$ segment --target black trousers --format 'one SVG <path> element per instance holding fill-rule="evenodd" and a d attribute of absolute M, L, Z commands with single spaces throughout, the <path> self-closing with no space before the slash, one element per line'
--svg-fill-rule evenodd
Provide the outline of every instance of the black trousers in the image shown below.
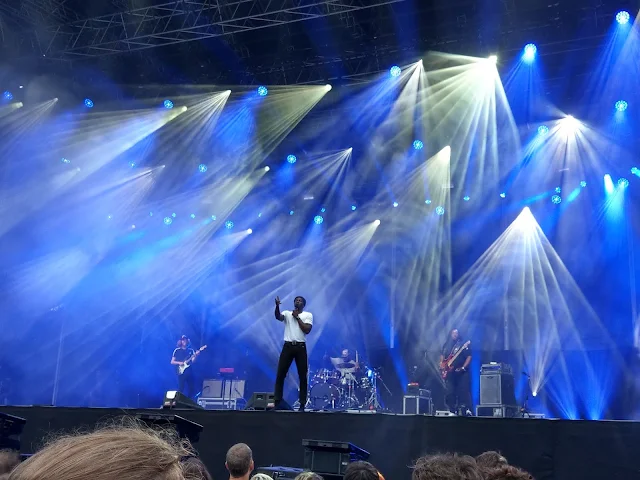
<path fill-rule="evenodd" d="M 285 342 L 280 355 L 277 368 L 277 373 L 274 391 L 274 398 L 276 406 L 282 401 L 283 397 L 284 382 L 291 365 L 295 359 L 300 385 L 299 399 L 301 409 L 305 406 L 307 401 L 308 387 L 307 381 L 308 367 L 308 359 L 306 347 L 306 343 L 302 342 Z"/>
<path fill-rule="evenodd" d="M 178 391 L 189 397 L 193 396 L 196 393 L 194 389 L 194 377 L 192 373 L 192 367 L 186 369 L 182 375 L 178 375 Z"/>
<path fill-rule="evenodd" d="M 461 372 L 451 371 L 447 377 L 446 382 L 445 406 L 452 412 L 458 412 L 461 408 L 462 410 L 471 409 L 471 402 L 470 379 L 467 371 L 459 371 Z"/>

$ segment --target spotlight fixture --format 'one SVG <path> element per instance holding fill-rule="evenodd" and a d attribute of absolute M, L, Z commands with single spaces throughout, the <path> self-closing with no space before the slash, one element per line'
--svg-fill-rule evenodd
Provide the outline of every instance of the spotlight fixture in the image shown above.
<path fill-rule="evenodd" d="M 267 87 L 263 86 L 259 86 L 257 90 L 258 95 L 262 97 L 267 96 L 268 92 L 268 91 Z"/>
<path fill-rule="evenodd" d="M 399 206 L 398 202 L 393 202 L 393 207 L 396 208 Z"/>
<path fill-rule="evenodd" d="M 84 105 L 88 108 L 93 108 L 94 104 L 94 103 L 91 99 L 87 98 L 84 101 Z"/>
<path fill-rule="evenodd" d="M 168 109 L 172 109 L 174 106 L 173 102 L 172 101 L 167 99 L 163 103 L 164 108 Z"/>
<path fill-rule="evenodd" d="M 211 215 L 211 219 L 212 221 L 216 221 L 217 220 L 217 216 L 215 215 Z"/>
<path fill-rule="evenodd" d="M 129 166 L 132 168 L 135 168 L 136 167 L 136 163 L 134 161 L 130 161 L 132 162 L 129 162 Z"/>
<path fill-rule="evenodd" d="M 332 85 L 328 84 L 326 84 L 325 87 L 325 89 L 327 92 L 332 90 Z"/>
<path fill-rule="evenodd" d="M 373 223 L 376 227 L 380 225 L 381 223 L 382 222 L 378 219 L 376 219 Z"/>
<path fill-rule="evenodd" d="M 247 229 L 246 233 L 250 235 L 251 233 L 252 235 L 253 231 L 250 227 L 249 229 Z"/>
<path fill-rule="evenodd" d="M 193 212 L 190 216 L 191 219 L 195 219 L 196 216 Z"/>
<path fill-rule="evenodd" d="M 629 186 L 629 182 L 628 179 L 624 178 L 620 178 L 617 183 L 619 188 L 626 188 Z"/>
<path fill-rule="evenodd" d="M 632 167 L 631 169 L 631 173 L 637 176 L 640 176 L 640 169 L 637 167 Z"/>
<path fill-rule="evenodd" d="M 616 14 L 616 19 L 617 23 L 621 25 L 627 25 L 630 19 L 630 14 L 626 11 L 621 11 Z"/>
<path fill-rule="evenodd" d="M 290 210 L 289 213 L 290 216 L 293 216 L 295 212 L 293 211 L 295 210 Z"/>
<path fill-rule="evenodd" d="M 470 200 L 470 197 L 467 195 L 468 196 L 464 196 L 463 199 L 466 203 L 467 202 Z"/>
<path fill-rule="evenodd" d="M 395 65 L 391 67 L 389 72 L 392 78 L 393 77 L 399 77 L 401 74 L 401 69 L 399 66 Z"/>
<path fill-rule="evenodd" d="M 265 166 L 264 169 L 265 172 L 269 172 L 270 171 L 270 167 L 269 166 Z"/>
<path fill-rule="evenodd" d="M 233 221 L 229 220 L 225 222 L 225 228 L 230 230 L 231 229 L 235 226 L 234 225 Z"/>
<path fill-rule="evenodd" d="M 422 141 L 420 140 L 414 140 L 413 144 L 413 148 L 416 150 L 422 150 L 424 147 L 424 145 Z"/>
<path fill-rule="evenodd" d="M 3 94 L 4 99 L 8 100 L 12 100 L 13 98 L 13 94 L 9 91 L 5 91 Z"/>
<path fill-rule="evenodd" d="M 314 223 L 317 225 L 319 225 L 323 223 L 324 219 L 322 216 L 318 215 L 314 217 Z"/>
<path fill-rule="evenodd" d="M 615 103 L 615 110 L 619 112 L 623 112 L 627 110 L 628 106 L 628 104 L 627 102 L 623 100 L 620 100 Z"/>
<path fill-rule="evenodd" d="M 352 205 L 351 208 L 352 211 L 355 211 L 357 209 L 356 205 Z"/>
<path fill-rule="evenodd" d="M 545 135 L 549 133 L 549 129 L 548 126 L 544 125 L 540 125 L 537 130 L 538 134 L 542 136 L 543 135 Z"/>
<path fill-rule="evenodd" d="M 165 217 L 164 220 L 163 219 L 165 225 L 169 225 L 172 224 L 173 219 L 170 217 Z"/>
<path fill-rule="evenodd" d="M 322 207 L 320 211 L 322 212 L 320 213 L 325 213 L 326 212 L 326 208 Z"/>
<path fill-rule="evenodd" d="M 171 215 L 173 218 L 177 218 L 175 217 L 177 216 L 176 213 L 172 213 Z"/>
<path fill-rule="evenodd" d="M 72 162 L 68 159 L 63 157 L 62 160 L 61 158 L 62 163 L 68 164 Z"/>
<path fill-rule="evenodd" d="M 200 164 L 198 167 L 199 172 L 204 173 L 207 171 L 207 166 L 204 164 Z"/>
<path fill-rule="evenodd" d="M 556 204 L 560 204 L 562 200 L 560 196 L 558 195 L 553 195 L 551 198 L 552 203 L 558 205 Z"/>
<path fill-rule="evenodd" d="M 297 158 L 295 155 L 291 154 L 289 155 L 288 155 L 286 159 L 289 164 L 294 164 L 297 162 Z"/>
<path fill-rule="evenodd" d="M 425 202 L 425 204 L 430 205 L 432 202 L 432 200 L 428 199 L 426 199 Z"/>
<path fill-rule="evenodd" d="M 437 206 L 435 210 L 436 214 L 440 216 L 444 215 L 445 211 L 444 207 L 440 206 Z"/>
<path fill-rule="evenodd" d="M 528 63 L 530 63 L 535 59 L 537 51 L 537 48 L 535 44 L 532 43 L 528 43 L 524 48 L 523 56 L 523 60 Z"/>
<path fill-rule="evenodd" d="M 585 188 L 587 186 L 587 182 L 585 181 L 581 181 L 580 183 L 580 187 Z"/>
<path fill-rule="evenodd" d="M 504 199 L 505 197 L 506 199 L 506 194 L 505 192 L 501 192 L 499 196 Z"/>
<path fill-rule="evenodd" d="M 488 58 L 489 61 L 494 64 L 497 64 L 498 60 L 498 59 L 497 55 L 490 55 Z"/>
<path fill-rule="evenodd" d="M 559 194 L 559 192 L 560 194 L 562 190 L 561 187 L 556 187 L 555 190 L 555 192 Z"/>

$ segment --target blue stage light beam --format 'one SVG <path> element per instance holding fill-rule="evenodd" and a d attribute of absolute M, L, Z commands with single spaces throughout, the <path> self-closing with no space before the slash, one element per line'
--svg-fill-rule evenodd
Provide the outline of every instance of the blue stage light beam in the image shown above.
<path fill-rule="evenodd" d="M 620 100 L 616 102 L 614 106 L 616 111 L 618 112 L 622 112 L 626 111 L 628 107 L 628 103 L 627 102 L 623 100 Z"/>
<path fill-rule="evenodd" d="M 632 174 L 637 176 L 640 177 L 640 169 L 637 167 L 633 167 L 632 166 L 631 171 Z"/>
<path fill-rule="evenodd" d="M 3 97 L 4 99 L 9 101 L 13 99 L 13 95 L 10 91 L 6 91 L 3 93 Z"/>
<path fill-rule="evenodd" d="M 267 96 L 268 94 L 268 90 L 266 86 L 259 86 L 257 90 L 258 95 L 262 97 Z"/>
<path fill-rule="evenodd" d="M 314 217 L 314 223 L 317 225 L 319 225 L 323 223 L 324 222 L 324 218 L 320 215 L 318 215 Z"/>
<path fill-rule="evenodd" d="M 625 189 L 629 186 L 629 180 L 625 178 L 620 178 L 617 183 L 618 187 L 618 188 Z"/>
<path fill-rule="evenodd" d="M 626 11 L 621 11 L 616 14 L 616 19 L 617 23 L 621 25 L 625 25 L 629 23 L 630 18 L 630 14 Z"/>
<path fill-rule="evenodd" d="M 536 57 L 537 49 L 536 45 L 532 43 L 528 43 L 530 44 L 525 45 L 522 58 L 526 63 L 530 63 L 534 61 Z"/>
<path fill-rule="evenodd" d="M 167 99 L 168 100 L 164 100 L 163 104 L 164 108 L 168 109 L 172 109 L 174 106 L 173 102 L 172 101 Z"/>
<path fill-rule="evenodd" d="M 610 195 L 614 193 L 615 189 L 615 187 L 612 178 L 609 174 L 605 174 L 604 177 L 604 188 L 607 195 Z"/>
<path fill-rule="evenodd" d="M 84 101 L 84 105 L 88 108 L 93 108 L 94 104 L 94 103 L 91 99 L 87 98 Z"/>

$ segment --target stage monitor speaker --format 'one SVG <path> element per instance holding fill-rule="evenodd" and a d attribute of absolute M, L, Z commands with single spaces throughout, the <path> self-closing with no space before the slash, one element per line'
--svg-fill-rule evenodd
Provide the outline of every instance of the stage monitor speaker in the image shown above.
<path fill-rule="evenodd" d="M 143 422 L 148 426 L 152 428 L 165 428 L 168 426 L 172 427 L 178 434 L 180 438 L 186 438 L 193 444 L 197 443 L 200 438 L 200 434 L 203 430 L 205 428 L 201 425 L 177 415 L 167 414 L 145 413 L 140 413 L 135 415 L 135 417 Z"/>
<path fill-rule="evenodd" d="M 303 439 L 302 444 L 304 448 L 304 468 L 324 476 L 332 475 L 343 476 L 350 462 L 359 461 L 366 461 L 370 455 L 367 451 L 349 442 L 315 440 Z"/>
<path fill-rule="evenodd" d="M 202 410 L 202 407 L 195 402 L 195 401 L 178 391 L 166 391 L 165 397 L 162 408 L 167 409 L 171 409 Z"/>
<path fill-rule="evenodd" d="M 271 467 L 260 467 L 256 469 L 254 473 L 259 473 L 266 474 L 274 480 L 294 480 L 297 476 L 303 472 L 303 469 L 289 467 L 277 466 L 273 466 Z"/>
<path fill-rule="evenodd" d="M 26 425 L 27 421 L 26 419 L 8 414 L 0 412 L 0 450 L 6 449 L 7 450 L 12 450 L 19 451 L 21 447 L 20 439 L 25 425 Z"/>
<path fill-rule="evenodd" d="M 514 376 L 509 374 L 480 374 L 480 405 L 516 405 L 515 397 Z"/>
<path fill-rule="evenodd" d="M 275 397 L 273 393 L 269 392 L 254 392 L 253 394 L 247 403 L 245 410 L 266 410 L 269 408 L 273 408 L 274 406 Z"/>

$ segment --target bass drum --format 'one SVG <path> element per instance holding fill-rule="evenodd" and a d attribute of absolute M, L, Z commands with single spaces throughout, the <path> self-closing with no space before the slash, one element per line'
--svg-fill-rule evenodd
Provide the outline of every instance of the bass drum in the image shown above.
<path fill-rule="evenodd" d="M 318 410 L 333 409 L 340 406 L 340 391 L 336 386 L 326 383 L 324 384 L 317 384 L 313 386 L 310 392 L 310 399 L 311 408 Z"/>

